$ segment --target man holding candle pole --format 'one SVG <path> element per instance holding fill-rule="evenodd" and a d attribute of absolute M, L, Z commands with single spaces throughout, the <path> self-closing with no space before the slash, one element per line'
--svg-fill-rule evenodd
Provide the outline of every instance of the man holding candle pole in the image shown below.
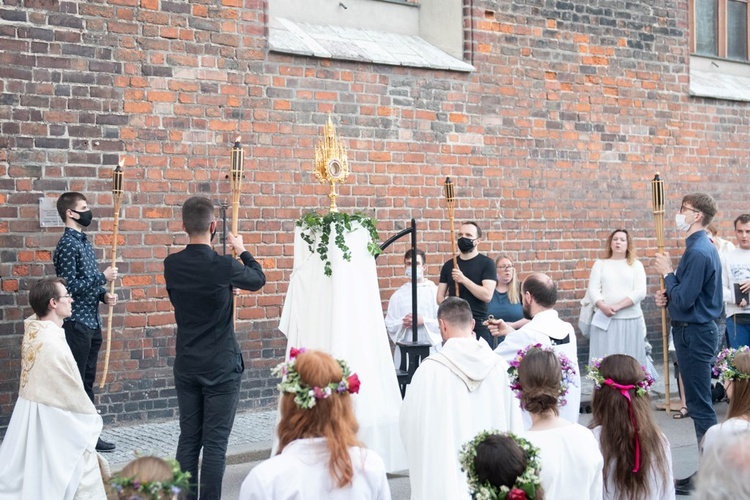
<path fill-rule="evenodd" d="M 92 213 L 83 194 L 76 192 L 65 192 L 57 199 L 57 211 L 65 225 L 65 230 L 54 251 L 53 260 L 57 276 L 66 279 L 68 291 L 74 300 L 71 316 L 63 322 L 66 339 L 77 365 L 82 379 L 84 388 L 92 403 L 94 403 L 93 387 L 96 376 L 98 355 L 102 342 L 102 323 L 98 308 L 100 302 L 114 305 L 117 299 L 117 295 L 108 293 L 103 285 L 118 278 L 118 268 L 110 266 L 100 273 L 91 242 L 83 231 L 92 221 Z M 115 444 L 105 441 L 100 438 L 97 443 L 96 451 L 107 452 L 115 450 Z"/>
<path fill-rule="evenodd" d="M 488 303 L 492 300 L 497 282 L 497 274 L 494 261 L 485 255 L 479 253 L 478 246 L 483 232 L 475 222 L 463 222 L 459 229 L 457 245 L 460 252 L 456 260 L 459 269 L 454 269 L 453 259 L 448 260 L 441 269 L 436 302 L 440 305 L 447 296 L 455 296 L 456 282 L 459 286 L 459 296 L 469 303 L 475 323 L 474 329 L 477 339 L 484 338 L 490 346 L 494 346 L 494 340 L 485 324 L 487 319 Z"/>
<path fill-rule="evenodd" d="M 187 494 L 188 499 L 200 498 L 207 500 L 221 498 L 222 483 L 225 467 L 227 444 L 235 416 L 244 364 L 241 352 L 235 337 L 233 295 L 235 289 L 258 291 L 265 283 L 265 276 L 260 265 L 246 249 L 241 236 L 227 233 L 227 240 L 242 261 L 238 261 L 229 255 L 220 255 L 212 249 L 211 244 L 217 225 L 212 202 L 207 198 L 196 196 L 185 201 L 182 210 L 183 228 L 188 233 L 189 243 L 184 250 L 168 256 L 164 262 L 164 275 L 170 300 L 174 308 L 177 327 L 176 359 L 174 366 L 175 385 L 180 413 L 180 434 L 176 458 L 183 470 L 191 473 L 191 491 Z M 202 449 L 203 453 L 200 477 L 198 473 L 198 460 Z"/>
<path fill-rule="evenodd" d="M 699 445 L 706 431 L 718 422 L 711 399 L 711 368 L 718 341 L 718 331 L 714 320 L 720 316 L 722 309 L 722 274 L 720 258 L 718 252 L 707 236 L 705 229 L 710 223 L 717 211 L 716 203 L 710 195 L 703 193 L 693 193 L 685 196 L 675 220 L 678 230 L 686 234 L 686 247 L 677 269 L 673 271 L 670 256 L 666 253 L 656 253 L 654 268 L 664 277 L 665 289 L 659 290 L 655 297 L 657 306 L 668 308 L 679 367 L 686 368 L 681 370 L 688 413 L 693 420 L 697 439 Z M 691 476 L 685 479 L 676 481 L 677 494 L 686 494 L 693 489 Z"/>

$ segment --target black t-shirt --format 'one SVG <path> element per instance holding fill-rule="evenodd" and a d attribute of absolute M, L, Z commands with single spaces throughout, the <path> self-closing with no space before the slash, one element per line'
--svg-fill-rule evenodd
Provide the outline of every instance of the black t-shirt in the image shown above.
<path fill-rule="evenodd" d="M 483 280 L 488 280 L 497 281 L 497 274 L 494 261 L 490 258 L 483 254 L 479 254 L 470 260 L 463 260 L 459 257 L 457 260 L 458 266 L 464 275 L 473 282 L 481 286 Z M 460 298 L 465 299 L 470 305 L 474 319 L 476 323 L 475 330 L 487 319 L 488 303 L 477 298 L 463 285 L 459 285 L 459 292 Z M 453 269 L 453 259 L 446 262 L 443 266 L 440 273 L 440 283 L 446 283 L 448 287 L 449 296 L 455 296 L 456 289 L 454 281 L 451 274 Z"/>

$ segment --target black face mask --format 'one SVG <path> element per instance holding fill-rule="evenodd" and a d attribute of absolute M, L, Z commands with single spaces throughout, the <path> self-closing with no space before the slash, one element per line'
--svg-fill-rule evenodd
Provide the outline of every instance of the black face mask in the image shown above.
<path fill-rule="evenodd" d="M 71 211 L 79 215 L 79 218 L 75 221 L 79 224 L 84 227 L 88 227 L 91 223 L 93 218 L 92 212 L 90 209 L 85 211 L 77 211 L 71 209 Z"/>
<path fill-rule="evenodd" d="M 462 253 L 467 253 L 473 250 L 474 246 L 474 240 L 464 237 L 462 237 L 457 240 L 457 244 L 459 249 Z"/>

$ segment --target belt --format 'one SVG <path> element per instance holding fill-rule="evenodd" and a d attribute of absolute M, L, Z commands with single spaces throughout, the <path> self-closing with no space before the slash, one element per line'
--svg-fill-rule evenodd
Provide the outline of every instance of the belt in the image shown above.
<path fill-rule="evenodd" d="M 675 320 L 671 321 L 671 326 L 675 327 L 679 327 L 696 326 L 704 326 L 714 324 L 714 321 L 703 323 L 692 322 L 674 321 Z"/>

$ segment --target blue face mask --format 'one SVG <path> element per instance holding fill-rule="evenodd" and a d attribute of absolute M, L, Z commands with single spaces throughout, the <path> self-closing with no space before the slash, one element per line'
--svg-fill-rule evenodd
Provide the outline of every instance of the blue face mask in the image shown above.
<path fill-rule="evenodd" d="M 417 280 L 421 280 L 423 277 L 423 269 L 420 265 L 417 268 Z M 405 273 L 408 278 L 412 278 L 412 270 L 411 266 L 410 266 L 406 268 L 406 272 Z"/>

